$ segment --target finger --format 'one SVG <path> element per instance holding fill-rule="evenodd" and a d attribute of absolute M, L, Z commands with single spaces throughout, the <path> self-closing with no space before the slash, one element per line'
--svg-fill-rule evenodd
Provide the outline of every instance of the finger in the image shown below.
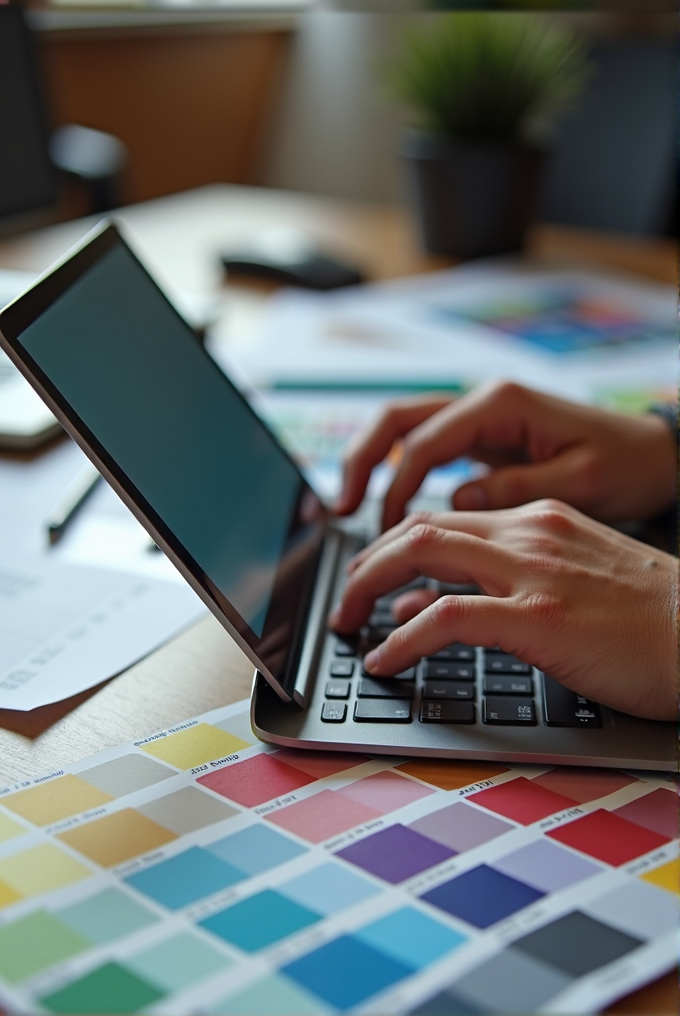
<path fill-rule="evenodd" d="M 578 507 L 588 507 L 587 491 L 584 482 L 584 461 L 588 454 L 588 450 L 579 445 L 568 448 L 546 461 L 502 468 L 494 471 L 482 479 L 460 486 L 453 496 L 453 504 L 456 509 L 468 511 L 495 509 L 514 507 L 547 497 L 563 500 Z"/>
<path fill-rule="evenodd" d="M 509 590 L 514 569 L 511 557 L 506 550 L 486 540 L 463 533 L 451 532 L 429 525 L 420 525 L 378 551 L 362 564 L 349 578 L 339 605 L 330 618 L 331 626 L 345 632 L 357 630 L 367 621 L 376 598 L 411 581 L 422 574 L 447 582 L 472 582 L 494 595 L 501 595 Z"/>
<path fill-rule="evenodd" d="M 412 513 L 391 529 L 384 533 L 353 557 L 347 565 L 347 571 L 350 575 L 363 563 L 376 552 L 405 534 L 417 525 L 431 525 L 438 528 L 461 532 L 487 539 L 495 526 L 495 520 L 490 516 L 480 515 L 479 513 L 447 512 L 440 513 L 422 511 Z"/>
<path fill-rule="evenodd" d="M 455 640 L 472 645 L 500 645 L 512 652 L 515 648 L 521 616 L 513 599 L 479 596 L 448 596 L 440 598 L 412 619 L 391 633 L 383 643 L 365 657 L 364 664 L 369 672 L 377 676 L 387 676 L 398 673 L 414 665 L 423 657 L 435 653 Z"/>
<path fill-rule="evenodd" d="M 348 514 L 356 510 L 364 496 L 373 468 L 386 458 L 395 442 L 432 415 L 436 413 L 450 402 L 450 398 L 438 396 L 394 403 L 385 410 L 368 430 L 351 444 L 344 458 L 342 489 L 334 508 L 337 514 Z"/>
<path fill-rule="evenodd" d="M 459 458 L 478 445 L 490 445 L 499 448 L 518 448 L 525 439 L 525 417 L 532 403 L 532 394 L 520 386 L 507 383 L 483 386 L 458 400 L 411 431 L 405 441 L 401 461 L 384 501 L 382 519 L 383 530 L 393 527 L 403 516 L 407 504 L 419 488 L 428 472 L 435 467 Z"/>
<path fill-rule="evenodd" d="M 440 595 L 436 590 L 425 589 L 410 591 L 401 595 L 394 600 L 391 607 L 392 614 L 398 623 L 402 624 L 414 617 L 436 600 Z"/>

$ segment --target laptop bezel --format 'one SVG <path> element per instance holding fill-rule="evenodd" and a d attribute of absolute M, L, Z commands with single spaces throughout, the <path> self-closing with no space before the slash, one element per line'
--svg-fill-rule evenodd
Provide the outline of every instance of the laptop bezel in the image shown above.
<path fill-rule="evenodd" d="M 246 404 L 256 424 L 263 428 L 293 466 L 299 479 L 299 492 L 287 536 L 287 546 L 295 539 L 299 560 L 294 586 L 283 576 L 280 559 L 262 634 L 257 636 L 234 606 L 212 581 L 119 465 L 102 445 L 21 343 L 21 334 L 110 250 L 121 244 L 186 329 L 189 341 L 196 342 L 192 331 L 126 241 L 117 225 L 106 219 L 90 231 L 58 261 L 43 273 L 31 287 L 0 311 L 0 344 L 12 361 L 44 400 L 67 432 L 88 456 L 118 495 L 284 702 L 292 700 L 296 674 L 296 658 L 300 651 L 305 619 L 329 522 L 329 511 L 275 436 L 248 403 L 243 394 L 224 374 L 204 349 L 202 354 L 232 392 Z M 291 635 L 283 658 L 279 643 L 272 652 L 266 648 L 283 622 Z M 300 518 L 303 508 L 306 517 L 316 517 L 312 528 Z M 308 532 L 305 539 L 299 540 L 306 524 Z"/>

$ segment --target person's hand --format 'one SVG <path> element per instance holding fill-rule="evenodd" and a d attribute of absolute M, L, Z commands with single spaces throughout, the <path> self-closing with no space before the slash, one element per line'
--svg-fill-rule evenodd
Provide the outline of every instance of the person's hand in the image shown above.
<path fill-rule="evenodd" d="M 422 589 L 403 594 L 392 604 L 396 620 L 404 623 L 364 660 L 368 671 L 376 676 L 396 674 L 454 641 L 499 648 L 540 669 L 576 692 L 603 705 L 644 717 L 669 720 L 677 718 L 676 560 L 668 554 L 640 543 L 555 500 L 544 500 L 518 508 L 484 512 L 416 513 L 385 534 L 354 558 L 340 605 L 329 620 L 339 634 L 358 630 L 368 619 L 375 599 L 421 575 L 452 583 L 476 583 L 484 592 L 479 595 L 443 595 Z"/>
<path fill-rule="evenodd" d="M 507 382 L 496 382 L 481 387 L 456 400 L 436 396 L 394 402 L 382 414 L 371 429 L 354 443 L 345 457 L 343 487 L 335 509 L 339 515 L 354 512 L 362 500 L 373 468 L 383 461 L 396 441 L 402 441 L 402 457 L 383 504 L 382 529 L 396 525 L 403 518 L 407 505 L 431 469 L 465 455 L 491 466 L 490 474 L 459 487 L 453 498 L 454 507 L 463 511 L 508 508 L 546 497 L 556 497 L 603 521 L 651 518 L 671 505 L 674 499 L 677 448 L 665 421 L 654 415 L 629 416 L 569 402 Z"/>

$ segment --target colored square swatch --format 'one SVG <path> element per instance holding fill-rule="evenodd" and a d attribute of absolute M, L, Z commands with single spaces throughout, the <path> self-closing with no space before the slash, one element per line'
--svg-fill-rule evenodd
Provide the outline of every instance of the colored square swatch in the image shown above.
<path fill-rule="evenodd" d="M 646 795 L 616 809 L 611 813 L 638 825 L 656 832 L 669 840 L 677 837 L 679 833 L 679 803 L 678 795 L 673 791 L 660 788 Z"/>
<path fill-rule="evenodd" d="M 266 816 L 266 820 L 291 832 L 312 843 L 320 843 L 347 830 L 380 817 L 375 810 L 340 795 L 336 791 L 325 790 L 310 797 L 278 810 Z"/>
<path fill-rule="evenodd" d="M 42 1005 L 53 1012 L 67 1014 L 71 1016 L 108 1016 L 108 1014 L 122 1014 L 134 1013 L 161 998 L 164 993 L 116 963 L 108 963 L 53 993 L 43 996 L 40 1000 Z"/>
<path fill-rule="evenodd" d="M 145 895 L 172 910 L 180 909 L 241 881 L 246 877 L 244 873 L 214 856 L 203 848 L 193 847 L 186 851 L 134 874 L 126 879 L 127 883 Z"/>
<path fill-rule="evenodd" d="M 439 992 L 419 1003 L 415 1009 L 411 1010 L 412 1016 L 489 1016 L 488 1010 L 483 1010 L 468 1000 L 457 997 L 452 989 L 448 989 Z"/>
<path fill-rule="evenodd" d="M 538 961 L 532 957 L 511 948 L 493 957 L 467 973 L 449 988 L 459 998 L 471 1000 L 481 1013 L 534 1013 L 542 1005 L 569 985 L 573 979 L 563 973 Z"/>
<path fill-rule="evenodd" d="M 260 754 L 221 769 L 199 778 L 197 782 L 217 793 L 247 807 L 253 807 L 315 782 L 315 778 L 278 760 L 272 755 Z"/>
<path fill-rule="evenodd" d="M 676 894 L 680 893 L 680 860 L 675 859 L 641 875 L 641 879 L 665 890 Z"/>
<path fill-rule="evenodd" d="M 126 967 L 149 983 L 169 993 L 178 991 L 231 965 L 232 961 L 211 947 L 203 940 L 185 931 L 133 955 L 126 960 Z"/>
<path fill-rule="evenodd" d="M 338 852 L 337 856 L 392 884 L 399 883 L 454 856 L 454 852 L 407 827 L 397 824 L 365 838 Z"/>
<path fill-rule="evenodd" d="M 457 802 L 408 824 L 410 828 L 450 848 L 457 853 L 469 850 L 481 845 L 515 828 L 513 825 L 485 812 L 473 808 L 462 802 Z"/>
<path fill-rule="evenodd" d="M 247 742 L 218 728 L 206 723 L 200 723 L 187 729 L 149 743 L 143 746 L 143 751 L 180 769 L 187 770 L 236 753 L 244 748 L 249 747 L 251 742 Z"/>
<path fill-rule="evenodd" d="M 637 782 L 637 778 L 616 770 L 589 768 L 579 768 L 564 766 L 549 771 L 533 779 L 533 783 L 571 799 L 578 803 L 587 803 L 608 795 Z"/>
<path fill-rule="evenodd" d="M 93 872 L 53 844 L 45 843 L 0 860 L 0 881 L 6 884 L 21 896 L 32 897 L 75 883 L 91 876 Z"/>
<path fill-rule="evenodd" d="M 550 831 L 546 835 L 601 861 L 616 866 L 626 863 L 665 844 L 669 838 L 642 827 L 605 810 L 600 809 L 583 817 Z"/>
<path fill-rule="evenodd" d="M 528 825 L 557 812 L 573 807 L 575 802 L 571 799 L 538 786 L 535 781 L 519 777 L 508 782 L 471 795 L 466 799 L 524 825 Z"/>
<path fill-rule="evenodd" d="M 189 833 L 226 820 L 241 813 L 239 811 L 195 787 L 189 786 L 137 807 L 136 811 L 179 836 Z"/>
<path fill-rule="evenodd" d="M 276 974 L 258 980 L 246 988 L 214 1004 L 210 1011 L 216 1016 L 321 1016 L 330 1011 L 322 1005 L 317 997 L 311 995 L 301 987 L 283 976 Z"/>
<path fill-rule="evenodd" d="M 444 911 L 480 929 L 485 929 L 528 906 L 545 895 L 538 890 L 485 865 L 480 865 L 423 894 L 422 899 Z"/>
<path fill-rule="evenodd" d="M 353 937 L 406 965 L 420 969 L 433 963 L 468 940 L 465 936 L 444 926 L 413 907 L 407 906 L 363 927 Z"/>
<path fill-rule="evenodd" d="M 383 815 L 399 809 L 436 792 L 391 771 L 383 771 L 356 781 L 341 788 L 336 792 L 371 808 Z"/>
<path fill-rule="evenodd" d="M 285 896 L 326 916 L 359 903 L 378 894 L 381 890 L 377 886 L 339 865 L 329 862 L 307 872 L 278 886 L 279 891 Z"/>
<path fill-rule="evenodd" d="M 275 753 L 276 758 L 304 772 L 318 780 L 348 770 L 368 761 L 369 757 L 361 754 L 327 751 L 311 751 L 295 749 L 284 749 Z"/>
<path fill-rule="evenodd" d="M 610 926 L 639 938 L 650 940 L 678 929 L 680 910 L 677 899 L 661 889 L 636 879 L 628 884 L 621 886 L 582 905 L 582 910 L 590 916 L 602 921 Z"/>
<path fill-rule="evenodd" d="M 217 857 L 251 876 L 271 869 L 307 852 L 306 848 L 287 837 L 264 825 L 256 824 L 209 845 L 205 848 Z"/>
<path fill-rule="evenodd" d="M 319 913 L 302 906 L 272 890 L 265 890 L 225 909 L 200 922 L 201 926 L 215 935 L 249 953 L 265 948 L 319 921 L 322 917 Z"/>
<path fill-rule="evenodd" d="M 117 889 L 111 888 L 57 911 L 57 916 L 62 923 L 94 945 L 104 944 L 130 934 L 159 920 L 152 912 L 125 893 Z"/>
<path fill-rule="evenodd" d="M 575 911 L 514 942 L 513 949 L 531 956 L 573 977 L 580 977 L 618 959 L 642 944 L 641 940 L 630 936 L 593 919 L 582 913 Z"/>
<path fill-rule="evenodd" d="M 26 828 L 1 812 L 0 813 L 0 844 L 27 832 Z"/>
<path fill-rule="evenodd" d="M 345 935 L 325 945 L 282 968 L 283 973 L 337 1009 L 344 1011 L 363 1002 L 375 994 L 388 988 L 413 973 L 414 968 L 397 961 L 351 936 Z"/>
<path fill-rule="evenodd" d="M 442 759 L 416 759 L 394 767 L 398 770 L 440 789 L 447 790 L 461 789 L 483 780 L 487 780 L 510 771 L 507 767 L 490 763 L 481 763 Z"/>
<path fill-rule="evenodd" d="M 0 881 L 0 909 L 10 905 L 16 902 L 22 898 L 15 890 L 5 883 Z"/>
<path fill-rule="evenodd" d="M 79 777 L 114 798 L 122 797 L 155 784 L 176 775 L 175 771 L 141 754 L 131 753 L 82 771 Z"/>
<path fill-rule="evenodd" d="M 39 910 L 11 924 L 0 927 L 0 975 L 10 983 L 17 983 L 53 965 L 89 948 L 90 943 L 59 921 L 56 917 L 44 910 Z"/>
<path fill-rule="evenodd" d="M 232 716 L 224 720 L 214 722 L 212 725 L 243 741 L 250 746 L 257 743 L 257 739 L 253 733 L 250 721 L 248 710 Z"/>
<path fill-rule="evenodd" d="M 59 839 L 94 862 L 104 867 L 113 867 L 141 854 L 149 853 L 176 839 L 176 835 L 133 809 L 124 809 L 120 811 L 59 834 Z"/>
<path fill-rule="evenodd" d="M 46 782 L 3 798 L 3 806 L 38 826 L 46 826 L 71 816 L 100 806 L 112 800 L 111 796 L 90 785 L 75 775 L 66 775 L 57 779 Z"/>
<path fill-rule="evenodd" d="M 603 871 L 602 867 L 566 850 L 547 840 L 543 839 L 529 844 L 503 857 L 493 861 L 493 867 L 502 872 L 546 893 L 557 891 L 568 887 Z"/>

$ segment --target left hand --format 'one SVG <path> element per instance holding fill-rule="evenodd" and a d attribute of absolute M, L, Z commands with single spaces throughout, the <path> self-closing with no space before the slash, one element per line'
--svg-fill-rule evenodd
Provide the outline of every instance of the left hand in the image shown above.
<path fill-rule="evenodd" d="M 417 513 L 387 532 L 354 559 L 342 600 L 329 622 L 339 633 L 355 631 L 368 620 L 375 599 L 423 574 L 446 582 L 478 584 L 484 594 L 437 596 L 423 589 L 402 595 L 392 606 L 396 618 L 402 625 L 365 659 L 367 669 L 376 676 L 396 674 L 454 641 L 502 649 L 537 667 L 575 692 L 604 705 L 642 717 L 677 720 L 678 702 L 676 682 L 677 650 L 675 611 L 677 561 L 671 556 L 625 536 L 558 501 L 544 500 L 517 508 L 477 512 Z"/>

